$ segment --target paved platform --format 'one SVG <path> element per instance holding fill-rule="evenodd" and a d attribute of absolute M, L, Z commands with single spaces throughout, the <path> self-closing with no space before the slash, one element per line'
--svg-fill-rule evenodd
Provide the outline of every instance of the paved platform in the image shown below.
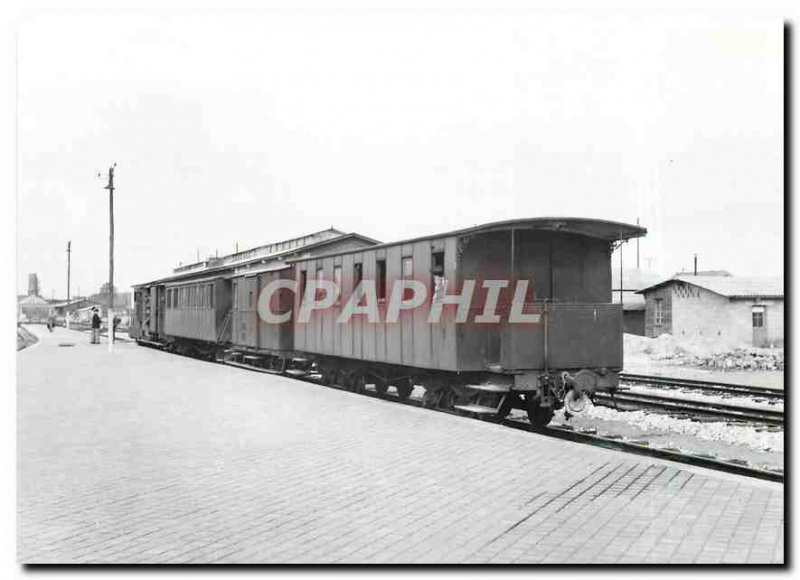
<path fill-rule="evenodd" d="M 687 563 L 775 563 L 783 561 L 783 486 L 515 431 L 498 425 L 424 410 L 273 376 L 175 356 L 130 344 L 118 344 L 114 352 L 88 343 L 88 335 L 58 328 L 51 334 L 33 327 L 41 342 L 19 353 L 18 408 L 18 559 L 25 563 Z"/>

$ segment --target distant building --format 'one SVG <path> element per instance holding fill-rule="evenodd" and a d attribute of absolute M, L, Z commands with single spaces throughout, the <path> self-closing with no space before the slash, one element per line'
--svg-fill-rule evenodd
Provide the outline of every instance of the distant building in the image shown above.
<path fill-rule="evenodd" d="M 103 305 L 88 298 L 77 298 L 68 302 L 66 301 L 62 301 L 50 304 L 58 318 L 63 318 L 68 315 L 73 316 L 76 311 L 83 309 L 95 307 L 95 306 L 99 308 Z"/>
<path fill-rule="evenodd" d="M 38 323 L 44 323 L 47 319 L 54 311 L 50 303 L 43 298 L 37 295 L 27 295 L 18 300 L 18 320 L 25 322 Z"/>
<path fill-rule="evenodd" d="M 645 299 L 638 291 L 659 281 L 662 277 L 655 273 L 637 268 L 623 269 L 623 282 L 621 286 L 619 270 L 612 270 L 612 302 L 618 305 L 622 299 L 624 332 L 643 336 L 645 332 Z M 622 292 L 620 297 L 620 288 Z"/>
<path fill-rule="evenodd" d="M 782 346 L 784 339 L 784 291 L 783 278 L 755 278 L 726 275 L 701 275 L 680 275 L 640 290 L 646 301 L 645 322 L 645 335 L 653 338 L 665 333 L 679 336 L 720 338 L 728 341 L 745 343 L 757 346 Z"/>
<path fill-rule="evenodd" d="M 716 276 L 731 277 L 732 275 L 731 273 L 725 270 L 698 270 L 696 273 L 692 271 L 691 272 L 681 271 L 676 273 L 673 278 L 677 277 L 686 276 Z"/>

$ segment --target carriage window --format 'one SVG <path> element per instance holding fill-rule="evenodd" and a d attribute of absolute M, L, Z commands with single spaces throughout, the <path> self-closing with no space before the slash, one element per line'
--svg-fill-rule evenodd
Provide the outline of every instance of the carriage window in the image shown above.
<path fill-rule="evenodd" d="M 386 296 L 387 277 L 386 266 L 386 259 L 377 260 L 377 271 L 376 275 L 377 295 L 378 300 L 385 300 Z"/>
<path fill-rule="evenodd" d="M 172 304 L 172 289 L 168 289 L 167 292 L 167 308 L 171 310 Z"/>
<path fill-rule="evenodd" d="M 334 280 L 333 280 L 338 292 L 336 301 L 336 305 L 341 305 L 342 285 L 342 271 L 341 266 L 335 266 L 333 274 Z"/>
<path fill-rule="evenodd" d="M 307 272 L 304 270 L 300 272 L 299 289 L 299 302 L 302 303 L 303 301 L 306 287 L 307 277 Z"/>
<path fill-rule="evenodd" d="M 410 256 L 402 259 L 402 278 L 405 280 L 411 280 L 413 277 L 413 260 Z M 410 288 L 405 288 L 403 292 L 403 300 L 410 300 L 413 296 L 413 290 Z"/>
<path fill-rule="evenodd" d="M 209 308 L 213 309 L 214 307 L 214 285 L 210 283 L 209 288 Z"/>
<path fill-rule="evenodd" d="M 363 267 L 362 263 L 354 263 L 354 288 L 358 286 L 361 282 L 363 278 Z"/>
<path fill-rule="evenodd" d="M 431 272 L 434 276 L 444 276 L 444 251 L 436 251 L 431 254 L 432 258 L 431 263 L 432 263 Z"/>
<path fill-rule="evenodd" d="M 253 305 L 253 300 L 254 292 L 251 290 L 248 295 L 248 307 L 252 307 Z"/>
<path fill-rule="evenodd" d="M 433 301 L 441 299 L 443 297 L 445 289 L 444 266 L 444 251 L 434 251 L 431 255 L 431 276 L 432 274 L 431 286 L 433 290 L 431 293 L 431 300 Z"/>
<path fill-rule="evenodd" d="M 320 265 L 316 272 L 316 280 L 318 284 L 316 291 L 315 300 L 320 300 L 324 295 L 319 285 L 319 283 L 323 281 L 324 275 L 323 269 Z"/>
<path fill-rule="evenodd" d="M 402 273 L 403 279 L 410 279 L 413 275 L 413 260 L 410 256 L 402 259 Z"/>
<path fill-rule="evenodd" d="M 238 308 L 238 283 L 234 281 L 233 286 L 233 308 Z"/>

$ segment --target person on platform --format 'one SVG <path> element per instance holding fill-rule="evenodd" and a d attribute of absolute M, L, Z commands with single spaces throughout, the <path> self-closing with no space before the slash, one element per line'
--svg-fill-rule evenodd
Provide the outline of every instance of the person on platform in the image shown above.
<path fill-rule="evenodd" d="M 92 308 L 92 317 L 91 321 L 92 335 L 91 344 L 100 344 L 100 333 L 101 319 L 97 310 L 97 308 Z"/>

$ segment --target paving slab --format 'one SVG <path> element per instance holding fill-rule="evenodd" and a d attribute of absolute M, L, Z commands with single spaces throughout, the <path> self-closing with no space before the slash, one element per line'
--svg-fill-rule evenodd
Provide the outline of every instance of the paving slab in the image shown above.
<path fill-rule="evenodd" d="M 105 344 L 90 346 L 88 334 L 57 328 L 53 333 L 30 327 L 42 340 L 18 353 L 18 560 L 23 563 L 358 563 L 783 563 L 784 486 L 518 431 L 494 424 L 379 400 L 282 377 L 176 356 L 130 343 L 118 343 L 110 354 Z"/>

